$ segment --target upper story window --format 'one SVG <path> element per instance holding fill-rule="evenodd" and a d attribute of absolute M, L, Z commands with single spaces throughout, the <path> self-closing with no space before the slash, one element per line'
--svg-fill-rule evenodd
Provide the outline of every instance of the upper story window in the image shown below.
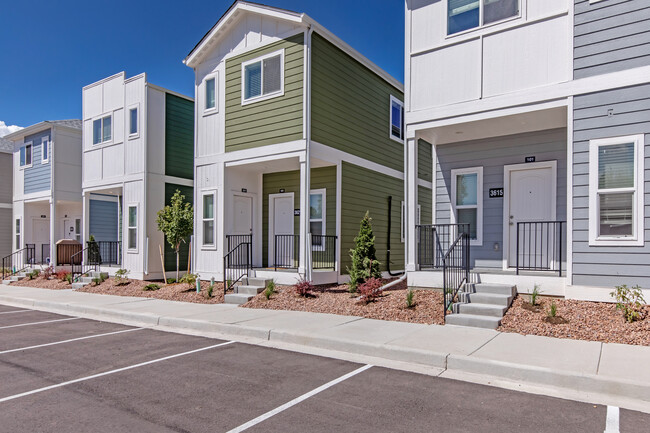
<path fill-rule="evenodd" d="M 106 142 L 111 141 L 112 137 L 112 116 L 109 115 L 99 119 L 93 120 L 93 144 L 100 144 Z"/>
<path fill-rule="evenodd" d="M 284 49 L 253 60 L 242 63 L 242 102 L 243 104 L 282 95 L 284 94 Z"/>
<path fill-rule="evenodd" d="M 590 141 L 589 166 L 589 188 L 590 192 L 589 203 L 589 231 L 590 245 L 643 245 L 643 174 L 644 170 L 643 135 L 603 139 Z"/>
<path fill-rule="evenodd" d="M 401 142 L 404 138 L 404 110 L 403 103 L 399 100 L 391 95 L 390 101 L 390 137 L 393 139 Z"/>
<path fill-rule="evenodd" d="M 139 130 L 138 119 L 138 107 L 134 107 L 129 109 L 129 135 L 132 136 L 138 135 Z"/>
<path fill-rule="evenodd" d="M 447 0 L 448 12 L 448 33 L 449 35 L 461 32 L 520 15 L 520 0 Z"/>
<path fill-rule="evenodd" d="M 31 142 L 29 142 L 24 145 L 24 146 L 20 148 L 20 166 L 23 167 L 28 167 L 32 166 L 32 153 L 33 155 L 32 149 L 33 147 Z"/>
<path fill-rule="evenodd" d="M 212 77 L 205 80 L 205 111 L 216 110 L 216 77 Z"/>
<path fill-rule="evenodd" d="M 49 160 L 49 141 L 48 137 L 43 137 L 41 143 L 41 159 L 43 164 L 47 163 Z"/>

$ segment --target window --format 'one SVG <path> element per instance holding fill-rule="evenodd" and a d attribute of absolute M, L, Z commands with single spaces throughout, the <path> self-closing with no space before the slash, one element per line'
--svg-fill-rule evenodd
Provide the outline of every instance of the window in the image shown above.
<path fill-rule="evenodd" d="M 459 169 L 451 171 L 452 195 L 452 222 L 458 224 L 468 224 L 469 228 L 471 245 L 482 245 L 483 217 L 482 219 L 483 207 L 483 190 L 482 185 L 483 167 L 477 167 L 475 168 Z"/>
<path fill-rule="evenodd" d="M 216 110 L 216 78 L 212 77 L 205 81 L 205 111 L 212 110 Z"/>
<path fill-rule="evenodd" d="M 404 110 L 403 103 L 395 97 L 391 95 L 390 100 L 390 137 L 395 140 L 403 142 L 404 136 Z"/>
<path fill-rule="evenodd" d="M 15 221 L 15 250 L 20 250 L 21 248 L 21 221 L 18 217 Z"/>
<path fill-rule="evenodd" d="M 613 138 L 591 141 L 589 157 L 590 166 L 589 189 L 589 237 L 591 245 L 643 245 L 643 186 L 644 158 L 643 154 L 644 142 L 643 135 Z"/>
<path fill-rule="evenodd" d="M 93 121 L 93 144 L 99 144 L 110 141 L 112 137 L 112 116 L 106 116 L 102 118 Z"/>
<path fill-rule="evenodd" d="M 312 245 L 314 249 L 319 249 L 324 248 L 325 243 L 322 237 L 326 232 L 326 213 L 326 192 L 325 188 L 320 190 L 315 190 L 310 193 L 310 232 L 312 235 Z"/>
<path fill-rule="evenodd" d="M 42 163 L 44 164 L 48 162 L 49 160 L 49 141 L 48 137 L 43 137 L 41 143 L 41 155 Z"/>
<path fill-rule="evenodd" d="M 138 134 L 138 109 L 139 108 L 135 107 L 129 110 L 129 135 L 133 136 Z"/>
<path fill-rule="evenodd" d="M 282 95 L 284 86 L 284 52 L 283 50 L 242 64 L 243 73 L 242 96 L 242 103 L 252 102 Z"/>
<path fill-rule="evenodd" d="M 20 148 L 20 166 L 23 167 L 28 167 L 32 165 L 32 144 L 31 142 L 24 145 L 24 146 Z"/>
<path fill-rule="evenodd" d="M 450 35 L 496 22 L 509 18 L 518 16 L 520 12 L 519 0 L 447 0 L 448 10 L 448 35 Z"/>
<path fill-rule="evenodd" d="M 138 210 L 136 205 L 129 205 L 128 208 L 128 233 L 127 237 L 128 241 L 128 250 L 137 250 L 138 243 L 137 240 L 138 235 L 137 232 L 137 228 Z"/>
<path fill-rule="evenodd" d="M 215 209 L 216 197 L 216 192 L 203 193 L 203 212 L 202 216 L 203 228 L 203 246 L 208 246 L 212 247 L 216 246 L 215 233 L 216 235 L 216 213 Z"/>
<path fill-rule="evenodd" d="M 81 243 L 81 219 L 77 218 L 76 220 L 75 218 L 75 238 L 77 241 Z"/>

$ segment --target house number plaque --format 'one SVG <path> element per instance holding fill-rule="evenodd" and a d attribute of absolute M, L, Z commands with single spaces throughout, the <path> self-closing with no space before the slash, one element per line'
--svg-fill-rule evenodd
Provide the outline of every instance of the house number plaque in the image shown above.
<path fill-rule="evenodd" d="M 490 189 L 489 190 L 489 197 L 492 198 L 503 198 L 504 196 L 504 188 L 492 188 Z"/>

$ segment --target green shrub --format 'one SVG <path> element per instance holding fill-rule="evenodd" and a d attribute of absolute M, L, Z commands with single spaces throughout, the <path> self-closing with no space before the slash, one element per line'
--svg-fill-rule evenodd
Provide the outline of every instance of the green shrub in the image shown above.
<path fill-rule="evenodd" d="M 406 294 L 406 305 L 409 309 L 414 307 L 416 303 L 415 300 L 415 294 L 414 290 L 410 289 L 409 289 Z"/>
<path fill-rule="evenodd" d="M 154 283 L 151 283 L 147 285 L 141 290 L 146 291 L 155 291 L 160 289 L 160 287 L 159 285 Z"/>
<path fill-rule="evenodd" d="M 550 308 L 547 314 L 548 314 L 548 317 L 552 317 L 553 318 L 557 316 L 557 306 L 555 302 L 556 301 L 552 301 Z"/>
<path fill-rule="evenodd" d="M 197 279 L 198 279 L 198 275 L 196 274 L 187 273 L 181 278 L 179 282 L 184 284 L 188 284 L 191 288 L 195 287 Z"/>
<path fill-rule="evenodd" d="M 97 278 L 93 278 L 92 283 L 92 285 L 96 286 L 102 283 L 103 281 L 104 280 L 100 277 L 95 277 Z"/>
<path fill-rule="evenodd" d="M 211 282 L 211 283 L 208 287 L 204 293 L 205 293 L 206 298 L 208 298 L 208 299 L 213 297 L 214 286 L 214 282 Z"/>
<path fill-rule="evenodd" d="M 275 284 L 272 280 L 268 282 L 263 293 L 266 299 L 269 300 L 271 297 L 275 292 Z"/>
<path fill-rule="evenodd" d="M 631 323 L 642 318 L 642 309 L 645 302 L 643 297 L 641 288 L 637 285 L 629 289 L 626 284 L 621 286 L 616 286 L 615 290 L 609 294 L 616 299 L 616 310 L 623 310 L 623 314 L 627 322 Z"/>
<path fill-rule="evenodd" d="M 530 304 L 533 306 L 537 305 L 537 300 L 541 293 L 537 284 L 535 284 L 534 288 L 530 295 Z"/>
<path fill-rule="evenodd" d="M 32 280 L 40 275 L 40 271 L 38 270 L 34 270 L 28 274 L 29 279 Z"/>
<path fill-rule="evenodd" d="M 373 278 L 381 279 L 380 262 L 376 259 L 375 238 L 372 228 L 372 220 L 367 211 L 360 223 L 360 229 L 358 235 L 354 240 L 355 244 L 355 248 L 350 251 L 350 256 L 352 260 L 352 267 L 347 268 L 350 278 L 350 282 L 348 283 L 349 291 L 354 294 L 357 290 L 357 287 L 368 279 Z"/>
<path fill-rule="evenodd" d="M 174 284 L 176 283 L 176 279 L 174 278 L 167 278 L 167 282 L 168 286 L 170 284 Z"/>
<path fill-rule="evenodd" d="M 64 277 L 65 281 L 69 284 L 72 284 L 72 274 L 69 272 L 67 272 Z"/>
<path fill-rule="evenodd" d="M 115 274 L 114 279 L 117 285 L 120 286 L 129 284 L 128 277 L 128 276 L 130 272 L 128 269 L 120 269 L 115 272 Z"/>

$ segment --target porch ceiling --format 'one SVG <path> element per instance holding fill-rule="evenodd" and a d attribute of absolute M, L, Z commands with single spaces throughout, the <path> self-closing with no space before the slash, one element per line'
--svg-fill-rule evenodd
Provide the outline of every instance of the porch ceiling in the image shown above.
<path fill-rule="evenodd" d="M 241 163 L 235 164 L 231 163 L 226 166 L 227 170 L 234 170 L 255 173 L 269 173 L 300 170 L 300 165 L 299 158 L 295 157 L 288 158 L 270 159 L 262 161 L 247 163 Z"/>

